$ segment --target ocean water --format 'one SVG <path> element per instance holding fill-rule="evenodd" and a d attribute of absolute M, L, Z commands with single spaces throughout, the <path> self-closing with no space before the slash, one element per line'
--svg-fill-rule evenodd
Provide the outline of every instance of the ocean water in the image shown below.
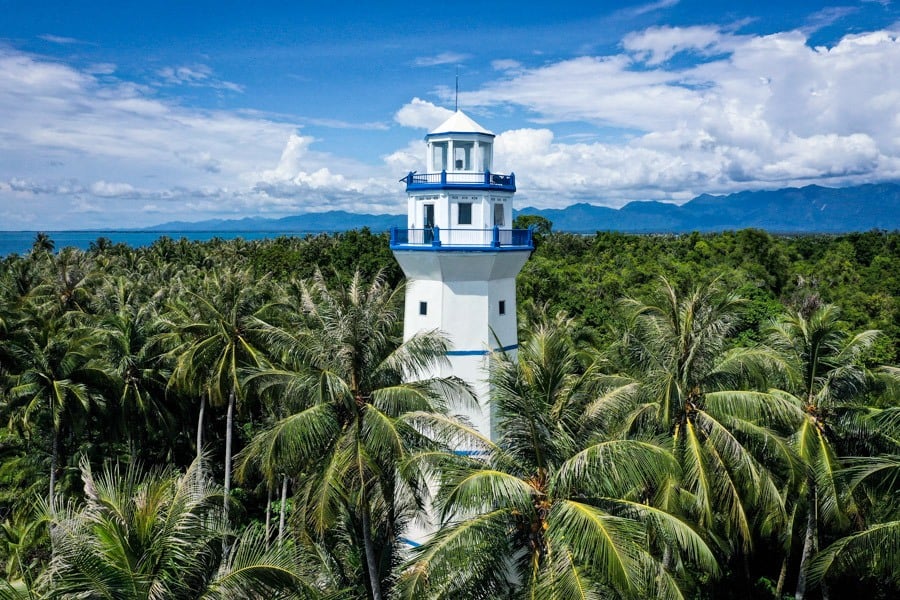
<path fill-rule="evenodd" d="M 193 241 L 206 241 L 216 237 L 228 240 L 238 238 L 249 240 L 273 238 L 281 236 L 304 236 L 314 232 L 301 232 L 231 231 L 100 231 L 77 230 L 79 231 L 48 231 L 44 232 L 54 241 L 56 250 L 71 246 L 84 250 L 88 249 L 90 243 L 101 237 L 106 237 L 114 243 L 123 243 L 135 247 L 148 246 L 160 237 L 167 236 L 175 240 L 183 237 Z M 0 231 L 0 257 L 14 253 L 23 254 L 29 252 L 38 232 L 34 231 Z"/>

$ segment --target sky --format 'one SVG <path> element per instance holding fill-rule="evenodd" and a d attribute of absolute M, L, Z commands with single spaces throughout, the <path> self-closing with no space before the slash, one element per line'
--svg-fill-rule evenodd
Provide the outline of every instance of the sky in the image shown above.
<path fill-rule="evenodd" d="M 425 169 L 424 135 L 453 113 L 457 73 L 459 108 L 495 134 L 494 170 L 517 175 L 517 207 L 560 208 L 579 202 L 615 207 L 640 199 L 683 203 L 698 195 L 818 184 L 834 187 L 900 180 L 900 7 L 897 0 L 775 1 L 652 0 L 644 2 L 371 2 L 206 2 L 0 0 L 0 230 L 50 230 L 142 227 L 175 220 L 270 218 L 330 210 L 377 214 L 405 212 L 404 174 Z"/>

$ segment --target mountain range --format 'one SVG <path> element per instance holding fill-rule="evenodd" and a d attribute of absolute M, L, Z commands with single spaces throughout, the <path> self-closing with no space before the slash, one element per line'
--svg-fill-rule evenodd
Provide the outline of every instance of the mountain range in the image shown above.
<path fill-rule="evenodd" d="M 582 203 L 559 209 L 522 208 L 517 215 L 540 215 L 552 221 L 554 231 L 592 233 L 601 229 L 635 233 L 674 233 L 696 231 L 704 232 L 756 228 L 775 233 L 835 233 L 875 229 L 900 230 L 900 184 L 882 183 L 842 188 L 830 188 L 814 185 L 770 191 L 750 191 L 721 196 L 703 194 L 682 205 L 653 201 L 633 201 L 618 209 Z M 302 214 L 278 219 L 251 218 L 194 222 L 170 222 L 147 228 L 152 231 L 255 231 L 278 232 L 333 232 L 367 227 L 374 231 L 384 231 L 392 226 L 405 227 L 406 216 L 358 214 L 341 211 Z"/>

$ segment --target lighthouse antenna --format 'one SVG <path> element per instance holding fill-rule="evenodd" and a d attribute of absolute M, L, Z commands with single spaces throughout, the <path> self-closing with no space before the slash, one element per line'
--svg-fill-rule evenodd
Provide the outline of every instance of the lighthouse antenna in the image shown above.
<path fill-rule="evenodd" d="M 455 97 L 455 110 L 458 111 L 459 109 L 459 104 L 458 100 L 459 96 L 459 68 L 457 65 L 456 70 L 456 74 Z"/>

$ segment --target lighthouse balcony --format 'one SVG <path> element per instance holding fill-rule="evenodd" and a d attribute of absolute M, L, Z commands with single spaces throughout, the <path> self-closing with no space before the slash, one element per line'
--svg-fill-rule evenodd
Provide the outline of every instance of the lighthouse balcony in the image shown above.
<path fill-rule="evenodd" d="M 401 229 L 394 227 L 390 233 L 390 249 L 395 250 L 423 250 L 495 251 L 509 251 L 534 250 L 533 229 L 503 229 L 496 227 L 489 229 L 442 229 L 438 227 L 422 229 Z"/>
<path fill-rule="evenodd" d="M 406 192 L 419 190 L 442 189 L 484 189 L 516 192 L 515 174 L 497 174 L 486 170 L 482 172 L 472 171 L 465 172 L 451 171 L 444 171 L 433 173 L 417 173 L 411 172 L 405 177 L 401 181 L 406 183 Z"/>

